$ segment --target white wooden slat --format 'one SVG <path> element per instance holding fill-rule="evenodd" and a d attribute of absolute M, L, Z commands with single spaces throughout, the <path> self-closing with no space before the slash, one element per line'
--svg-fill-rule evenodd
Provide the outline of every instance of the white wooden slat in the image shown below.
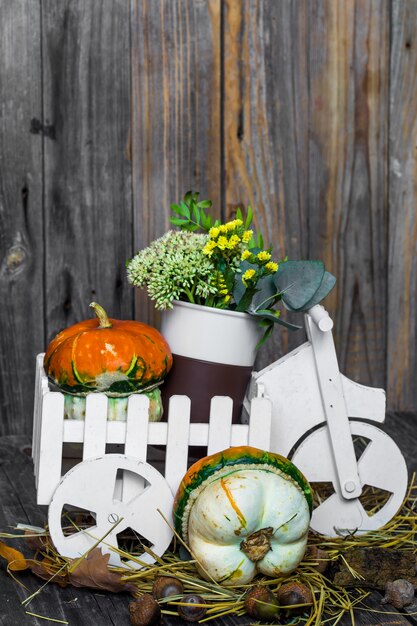
<path fill-rule="evenodd" d="M 248 445 L 248 434 L 249 426 L 246 424 L 234 424 L 232 427 L 231 446 L 239 446 Z"/>
<path fill-rule="evenodd" d="M 41 415 L 41 404 L 43 396 L 41 379 L 42 377 L 42 363 L 40 363 L 40 359 L 41 355 L 38 355 L 36 359 L 35 389 L 33 422 L 32 443 L 32 455 L 34 467 L 34 474 L 37 475 L 39 458 L 40 429 Z"/>
<path fill-rule="evenodd" d="M 233 404 L 231 397 L 215 396 L 211 399 L 207 453 L 210 455 L 230 447 Z"/>
<path fill-rule="evenodd" d="M 84 434 L 84 422 L 80 420 L 65 420 L 64 425 L 64 443 L 82 443 Z M 153 422 L 149 424 L 148 433 L 148 445 L 166 445 L 167 437 L 167 430 L 168 426 L 167 422 Z M 112 421 L 107 423 L 107 443 L 124 444 L 126 440 L 126 422 L 120 422 Z M 206 422 L 206 424 L 190 424 L 189 446 L 207 446 L 209 426 Z M 239 425 L 233 425 L 234 428 Z"/>
<path fill-rule="evenodd" d="M 182 478 L 186 472 L 187 468 L 189 439 L 190 413 L 191 404 L 190 399 L 186 396 L 172 396 L 169 403 L 168 420 L 168 430 L 165 467 L 165 476 L 173 493 L 175 494 Z"/>
<path fill-rule="evenodd" d="M 270 401 L 267 398 L 260 397 L 252 399 L 249 423 L 248 445 L 264 450 L 270 450 L 272 410 Z"/>
<path fill-rule="evenodd" d="M 98 457 L 105 455 L 107 422 L 107 398 L 104 394 L 98 393 L 88 394 L 86 401 L 86 412 L 84 424 L 84 435 L 83 460 Z"/>
<path fill-rule="evenodd" d="M 125 455 L 130 456 L 145 461 L 147 457 L 149 414 L 149 399 L 145 396 L 135 394 L 129 398 L 127 413 L 126 432 Z M 121 497 L 123 502 L 128 502 L 138 495 L 144 489 L 145 483 L 144 478 L 136 474 L 128 472 L 124 472 Z"/>
<path fill-rule="evenodd" d="M 37 504 L 49 504 L 54 491 L 59 483 L 61 477 L 62 455 L 63 424 L 64 418 L 64 397 L 61 393 L 53 392 L 48 392 L 43 396 L 42 405 L 42 420 L 40 432 L 39 467 L 37 475 Z"/>
<path fill-rule="evenodd" d="M 132 456 L 146 462 L 147 454 L 149 416 L 149 397 L 135 394 L 130 397 L 128 403 L 126 429 L 125 452 L 126 456 Z"/>

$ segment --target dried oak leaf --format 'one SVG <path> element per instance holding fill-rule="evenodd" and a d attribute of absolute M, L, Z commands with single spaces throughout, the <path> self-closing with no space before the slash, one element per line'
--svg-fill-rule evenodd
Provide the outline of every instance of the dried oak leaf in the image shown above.
<path fill-rule="evenodd" d="M 44 549 L 46 545 L 49 538 L 43 535 L 38 535 L 26 529 L 25 533 L 25 542 L 28 547 L 35 551 Z"/>
<path fill-rule="evenodd" d="M 103 555 L 100 548 L 94 548 L 89 554 L 80 561 L 77 559 L 70 561 L 68 578 L 70 583 L 77 587 L 87 587 L 99 589 L 117 593 L 117 592 L 128 591 L 133 594 L 137 591 L 135 585 L 123 580 L 121 574 L 109 570 L 108 563 L 110 556 L 108 553 Z M 78 563 L 74 570 L 71 568 Z"/>
<path fill-rule="evenodd" d="M 0 556 L 7 560 L 8 564 L 8 569 L 11 571 L 20 571 L 28 569 L 29 565 L 23 554 L 19 551 L 9 546 L 2 541 L 0 541 Z"/>
<path fill-rule="evenodd" d="M 59 572 L 59 568 L 51 559 L 47 558 L 28 560 L 29 566 L 32 572 L 33 573 L 44 580 L 56 583 L 65 588 L 68 584 L 68 577 L 65 570 Z"/>

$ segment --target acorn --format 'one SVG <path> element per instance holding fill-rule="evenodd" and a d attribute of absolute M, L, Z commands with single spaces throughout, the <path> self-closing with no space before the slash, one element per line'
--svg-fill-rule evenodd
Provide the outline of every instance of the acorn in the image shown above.
<path fill-rule="evenodd" d="M 264 586 L 253 586 L 246 595 L 244 604 L 245 609 L 249 616 L 255 618 L 255 619 L 270 620 L 276 617 L 279 611 L 279 604 L 277 598 L 270 589 Z"/>
<path fill-rule="evenodd" d="M 285 608 L 287 613 L 294 615 L 303 614 L 313 603 L 313 598 L 311 590 L 305 585 L 296 581 L 283 584 L 278 590 L 276 596 L 281 607 Z M 299 605 L 305 605 L 303 606 L 297 606 Z"/>
<path fill-rule="evenodd" d="M 151 594 L 143 594 L 143 595 L 131 602 L 129 604 L 130 621 L 133 626 L 154 626 L 160 623 L 161 617 L 161 611 L 158 604 Z"/>
<path fill-rule="evenodd" d="M 158 576 L 155 580 L 152 589 L 152 593 L 155 599 L 160 599 L 167 598 L 173 596 L 179 596 L 184 593 L 184 589 L 183 585 L 181 581 L 173 577 L 165 576 Z"/>
<path fill-rule="evenodd" d="M 187 621 L 192 622 L 197 622 L 205 616 L 207 610 L 205 607 L 197 606 L 195 605 L 205 604 L 204 599 L 200 596 L 196 594 L 185 594 L 181 600 L 182 605 L 178 605 L 177 610 L 180 617 Z"/>

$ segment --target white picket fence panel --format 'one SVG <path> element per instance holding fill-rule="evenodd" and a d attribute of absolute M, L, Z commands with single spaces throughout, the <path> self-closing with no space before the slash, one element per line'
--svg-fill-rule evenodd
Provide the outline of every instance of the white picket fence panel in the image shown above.
<path fill-rule="evenodd" d="M 148 422 L 149 399 L 144 396 L 134 394 L 129 398 L 126 422 L 107 421 L 107 396 L 99 393 L 90 394 L 87 398 L 85 421 L 64 419 L 64 394 L 50 391 L 47 378 L 43 369 L 43 353 L 37 356 L 37 364 L 32 453 L 36 483 L 38 504 L 48 505 L 62 477 L 63 443 L 83 443 L 82 461 L 105 455 L 107 444 L 124 444 L 124 454 L 146 461 L 148 445 L 166 446 L 165 467 L 165 477 L 173 493 L 177 490 L 181 479 L 187 470 L 190 446 L 207 447 L 207 455 L 232 446 L 249 445 L 266 450 L 270 449 L 271 415 L 271 402 L 265 398 L 253 398 L 248 424 L 232 424 L 232 400 L 227 397 L 215 397 L 211 400 L 210 423 L 190 423 L 190 399 L 185 396 L 174 396 L 170 399 L 167 422 Z M 123 493 L 130 489 L 127 477 L 123 485 Z"/>

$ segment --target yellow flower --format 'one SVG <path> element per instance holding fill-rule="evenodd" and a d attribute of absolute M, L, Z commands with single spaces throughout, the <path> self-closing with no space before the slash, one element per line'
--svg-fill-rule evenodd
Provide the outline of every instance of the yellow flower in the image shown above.
<path fill-rule="evenodd" d="M 215 241 L 211 240 L 209 240 L 206 244 L 203 249 L 203 253 L 208 256 L 211 257 L 215 248 L 216 248 L 217 244 Z"/>
<path fill-rule="evenodd" d="M 245 260 L 249 259 L 252 255 L 252 253 L 248 250 L 247 249 L 243 251 L 241 256 L 241 260 Z"/>
<path fill-rule="evenodd" d="M 229 240 L 228 248 L 231 249 L 235 248 L 240 242 L 240 238 L 236 235 L 235 234 L 231 236 Z"/>
<path fill-rule="evenodd" d="M 217 245 L 219 249 L 223 250 L 228 247 L 228 240 L 224 235 L 220 236 L 217 242 Z"/>
<path fill-rule="evenodd" d="M 218 230 L 219 228 L 219 233 L 226 233 L 227 231 L 227 226 L 223 224 L 221 224 L 220 226 L 219 224 Z"/>
<path fill-rule="evenodd" d="M 254 269 L 249 269 L 247 270 L 246 270 L 242 277 L 242 282 L 245 284 L 252 279 L 255 274 L 256 273 Z"/>
<path fill-rule="evenodd" d="M 211 227 L 209 231 L 209 234 L 210 238 L 214 239 L 217 238 L 220 232 L 218 227 Z"/>
<path fill-rule="evenodd" d="M 271 255 L 269 252 L 265 251 L 262 251 L 257 254 L 257 259 L 262 262 L 264 261 L 268 261 L 271 259 Z"/>
<path fill-rule="evenodd" d="M 223 300 L 224 300 L 225 303 L 228 303 L 231 299 L 231 295 L 229 294 L 230 295 L 226 295 Z"/>
<path fill-rule="evenodd" d="M 252 230 L 248 230 L 243 233 L 242 238 L 243 243 L 249 243 L 250 239 L 251 240 L 253 233 L 253 231 Z"/>
<path fill-rule="evenodd" d="M 219 294 L 223 295 L 227 295 L 228 294 L 228 290 L 226 289 L 221 289 L 219 292 Z"/>
<path fill-rule="evenodd" d="M 275 273 L 278 269 L 278 263 L 277 263 L 270 261 L 264 266 L 266 270 L 267 270 L 271 273 Z"/>

